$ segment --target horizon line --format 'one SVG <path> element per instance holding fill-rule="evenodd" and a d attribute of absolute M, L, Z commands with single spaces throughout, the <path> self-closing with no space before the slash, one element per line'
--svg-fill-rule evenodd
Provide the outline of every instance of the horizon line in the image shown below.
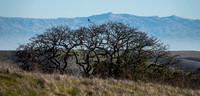
<path fill-rule="evenodd" d="M 87 16 L 84 16 L 80 17 L 82 16 L 70 17 L 62 17 L 50 18 L 46 17 L 48 18 L 45 18 L 41 17 L 43 18 L 37 17 L 24 17 L 10 16 L 0 16 L 0 17 L 7 18 L 16 18 L 31 19 L 70 19 L 81 18 L 85 18 L 89 17 L 102 15 L 107 14 L 123 15 L 128 15 L 140 17 L 155 17 L 162 18 L 173 17 L 171 16 L 185 19 L 198 20 L 200 20 L 200 19 L 196 19 L 183 17 L 175 15 L 163 16 L 154 15 L 148 16 L 142 16 L 126 13 L 120 13 L 106 12 L 108 13 L 103 13 L 95 14 Z"/>

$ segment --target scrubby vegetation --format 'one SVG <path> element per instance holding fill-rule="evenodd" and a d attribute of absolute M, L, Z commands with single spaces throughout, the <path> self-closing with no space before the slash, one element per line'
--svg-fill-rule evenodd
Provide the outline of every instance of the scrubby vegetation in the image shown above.
<path fill-rule="evenodd" d="M 118 80 L 109 78 L 105 79 L 94 78 L 78 77 L 71 76 L 67 75 L 53 74 L 45 74 L 38 72 L 30 72 L 24 71 L 13 66 L 9 66 L 8 64 L 0 62 L 0 95 L 3 96 L 42 96 L 95 96 L 117 96 L 121 95 L 130 96 L 130 95 L 135 96 L 178 96 L 198 96 L 200 95 L 200 91 L 196 90 L 187 89 L 183 89 L 166 85 L 152 83 L 136 82 L 129 80 Z"/>
<path fill-rule="evenodd" d="M 91 24 L 87 27 L 81 27 L 75 30 L 73 30 L 66 26 L 60 26 L 51 28 L 46 30 L 47 31 L 30 39 L 30 43 L 20 46 L 14 55 L 14 60 L 17 65 L 22 69 L 29 71 L 36 71 L 44 73 L 57 74 L 64 74 L 88 77 L 108 78 L 123 79 L 146 82 L 151 82 L 170 85 L 177 87 L 184 88 L 200 89 L 200 81 L 198 78 L 198 72 L 190 73 L 177 70 L 174 70 L 171 66 L 180 62 L 179 58 L 170 54 L 168 50 L 167 46 L 154 37 L 149 36 L 145 32 L 141 32 L 134 28 L 122 23 L 110 22 L 101 25 L 97 25 L 91 22 Z"/>

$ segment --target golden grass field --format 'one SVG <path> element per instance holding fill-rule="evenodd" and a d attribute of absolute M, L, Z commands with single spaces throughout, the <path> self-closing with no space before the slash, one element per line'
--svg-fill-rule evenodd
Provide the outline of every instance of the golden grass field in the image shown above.
<path fill-rule="evenodd" d="M 126 80 L 117 80 L 110 78 L 106 79 L 92 78 L 76 77 L 67 75 L 51 74 L 44 74 L 36 72 L 26 72 L 17 68 L 6 63 L 0 62 L 0 96 L 200 96 L 200 90 L 182 89 L 166 85 L 162 85 L 151 83 L 137 82 Z"/>

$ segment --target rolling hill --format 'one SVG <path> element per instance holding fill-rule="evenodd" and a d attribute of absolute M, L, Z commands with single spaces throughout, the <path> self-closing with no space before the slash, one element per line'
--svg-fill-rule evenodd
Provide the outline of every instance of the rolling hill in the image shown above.
<path fill-rule="evenodd" d="M 165 43 L 170 45 L 171 50 L 200 50 L 200 20 L 195 20 L 183 18 L 173 15 L 174 16 L 165 17 L 151 16 L 147 17 L 143 16 L 137 16 L 129 14 L 115 14 L 110 12 L 108 13 L 98 15 L 94 15 L 87 17 L 65 18 L 50 19 L 46 19 L 26 18 L 0 17 L 0 50 L 11 50 L 16 49 L 19 44 L 27 43 L 29 38 L 35 35 L 35 34 L 39 34 L 45 31 L 46 28 L 49 28 L 55 26 L 63 25 L 67 25 L 74 29 L 75 29 L 81 26 L 88 26 L 89 23 L 88 20 L 89 19 L 93 22 L 97 24 L 101 24 L 109 21 L 122 22 L 130 25 L 137 28 L 141 31 L 147 32 L 149 35 L 154 36 L 161 40 Z"/>
<path fill-rule="evenodd" d="M 180 59 L 181 57 L 181 62 L 180 62 L 182 66 L 183 69 L 194 70 L 198 69 L 199 67 L 200 69 L 200 52 L 198 51 L 171 51 L 171 54 L 174 55 L 178 55 L 179 57 Z"/>

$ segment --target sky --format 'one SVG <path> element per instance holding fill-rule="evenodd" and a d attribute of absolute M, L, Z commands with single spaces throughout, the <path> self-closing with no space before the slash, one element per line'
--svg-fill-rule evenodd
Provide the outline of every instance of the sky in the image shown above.
<path fill-rule="evenodd" d="M 62 17 L 66 18 L 81 17 L 85 17 L 97 14 L 107 13 L 108 12 L 112 12 L 117 14 L 124 13 L 141 16 L 155 16 L 164 17 L 174 15 L 186 18 L 193 19 L 200 19 L 200 0 L 0 0 L 0 16 L 7 17 L 14 17 L 35 18 L 58 18 Z"/>

